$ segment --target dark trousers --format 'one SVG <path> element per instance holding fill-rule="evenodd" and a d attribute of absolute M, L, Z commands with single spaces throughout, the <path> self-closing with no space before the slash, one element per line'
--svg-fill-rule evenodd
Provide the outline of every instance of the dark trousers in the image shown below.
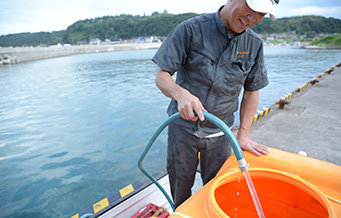
<path fill-rule="evenodd" d="M 200 150 L 200 160 L 201 176 L 204 184 L 210 181 L 217 173 L 225 161 L 231 154 L 231 147 L 226 136 L 225 135 L 211 138 L 199 138 L 194 135 L 187 132 L 180 127 L 173 123 L 168 126 L 168 142 L 167 165 L 167 170 L 169 174 L 169 178 L 172 196 L 176 208 L 192 195 L 191 190 L 194 183 L 196 171 L 199 162 L 198 157 L 198 153 Z"/>

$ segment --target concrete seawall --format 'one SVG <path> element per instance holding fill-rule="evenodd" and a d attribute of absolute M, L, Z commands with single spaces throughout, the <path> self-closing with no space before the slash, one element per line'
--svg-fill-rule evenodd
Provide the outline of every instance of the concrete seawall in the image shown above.
<path fill-rule="evenodd" d="M 78 54 L 92 53 L 103 52 L 108 52 L 129 50 L 150 49 L 159 48 L 162 43 L 125 43 L 123 44 L 101 45 L 83 45 L 79 46 L 57 47 L 12 47 L 0 48 L 0 64 L 13 64 L 18 63 L 38 60 L 50 58 L 66 56 Z"/>
<path fill-rule="evenodd" d="M 339 165 L 341 165 L 341 100 L 341 93 L 339 89 L 341 85 L 341 64 L 338 65 L 317 76 L 308 82 L 282 98 L 286 100 L 283 110 L 279 108 L 279 104 L 272 105 L 269 109 L 269 113 L 258 120 L 252 125 L 251 134 L 251 139 L 266 146 L 294 153 L 298 153 L 301 151 L 307 152 L 307 156 Z"/>

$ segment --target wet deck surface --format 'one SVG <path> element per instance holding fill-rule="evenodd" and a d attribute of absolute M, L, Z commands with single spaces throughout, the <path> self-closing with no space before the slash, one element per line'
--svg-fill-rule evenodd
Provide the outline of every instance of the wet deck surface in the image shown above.
<path fill-rule="evenodd" d="M 279 105 L 275 104 L 271 106 L 271 112 L 254 123 L 251 130 L 251 139 L 267 146 L 278 149 L 294 153 L 305 151 L 309 157 L 311 157 L 339 165 L 341 165 L 341 72 L 341 68 L 337 67 L 330 74 L 326 74 L 320 78 L 318 78 L 319 82 L 313 86 L 310 84 L 300 92 L 293 91 L 292 98 L 287 100 L 289 104 L 285 105 L 284 109 L 279 109 Z"/>

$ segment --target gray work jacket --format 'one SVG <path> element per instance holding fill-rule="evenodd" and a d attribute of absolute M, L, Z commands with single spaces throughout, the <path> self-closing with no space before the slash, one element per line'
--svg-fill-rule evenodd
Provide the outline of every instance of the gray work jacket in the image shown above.
<path fill-rule="evenodd" d="M 234 117 L 233 113 L 238 110 L 239 103 L 238 98 L 242 88 L 248 91 L 255 91 L 265 87 L 268 83 L 266 70 L 264 65 L 263 46 L 263 42 L 258 35 L 251 30 L 247 29 L 230 40 L 227 33 L 225 26 L 219 16 L 220 8 L 218 12 L 199 16 L 185 21 L 176 27 L 168 36 L 152 59 L 160 68 L 172 75 L 177 71 L 176 80 L 177 84 L 186 89 L 200 100 L 206 110 L 223 120 L 228 126 L 232 126 L 234 121 Z M 198 133 L 200 137 L 220 131 L 214 125 L 208 121 L 192 121 L 180 119 L 174 122 L 181 126 L 190 133 Z M 170 116 L 177 112 L 177 102 L 172 100 L 167 111 Z"/>

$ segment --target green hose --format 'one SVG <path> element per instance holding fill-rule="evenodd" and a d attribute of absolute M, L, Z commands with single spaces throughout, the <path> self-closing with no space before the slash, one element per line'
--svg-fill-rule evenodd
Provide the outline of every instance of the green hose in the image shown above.
<path fill-rule="evenodd" d="M 93 215 L 95 214 L 92 213 L 88 213 L 83 215 L 79 218 L 88 218 L 92 216 Z"/>
<path fill-rule="evenodd" d="M 173 210 L 174 212 L 175 210 L 175 206 L 173 202 L 167 193 L 164 189 L 152 175 L 146 171 L 142 165 L 142 162 L 150 149 L 152 145 L 160 134 L 164 129 L 166 127 L 172 122 L 177 119 L 181 118 L 181 117 L 180 113 L 176 113 L 168 118 L 156 131 L 148 143 L 140 158 L 139 157 L 138 165 L 139 169 L 158 187 L 165 196 Z M 237 140 L 232 132 L 228 126 L 221 120 L 217 117 L 207 112 L 203 112 L 206 119 L 211 122 L 215 124 L 216 126 L 222 130 L 228 139 L 232 147 L 238 162 L 238 163 L 241 161 L 246 164 L 242 151 Z M 244 165 L 239 167 L 244 168 L 247 167 Z"/>

